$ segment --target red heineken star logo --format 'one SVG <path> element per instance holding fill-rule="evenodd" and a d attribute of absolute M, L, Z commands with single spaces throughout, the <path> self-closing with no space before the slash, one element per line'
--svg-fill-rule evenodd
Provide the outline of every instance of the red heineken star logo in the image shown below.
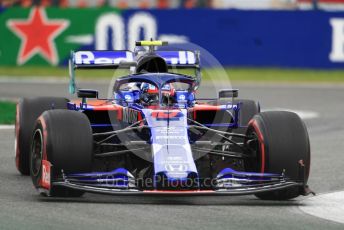
<path fill-rule="evenodd" d="M 21 65 L 25 63 L 33 57 L 34 55 L 39 54 L 47 61 L 54 65 L 58 65 L 58 56 L 54 39 L 69 25 L 69 21 L 65 20 L 49 20 L 46 15 L 44 8 L 33 8 L 30 13 L 28 20 L 8 20 L 7 25 L 21 40 L 21 44 L 17 59 L 17 64 Z"/>

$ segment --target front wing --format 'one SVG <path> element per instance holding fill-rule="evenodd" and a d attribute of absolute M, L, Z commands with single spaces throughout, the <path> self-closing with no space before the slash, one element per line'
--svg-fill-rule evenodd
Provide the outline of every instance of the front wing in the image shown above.
<path fill-rule="evenodd" d="M 176 189 L 172 190 L 142 189 L 136 187 L 135 178 L 126 170 L 122 168 L 116 169 L 111 172 L 99 172 L 74 174 L 66 175 L 64 173 L 62 178 L 56 181 L 52 182 L 52 186 L 60 186 L 72 189 L 93 193 L 113 195 L 162 195 L 185 196 L 197 196 L 222 195 L 230 196 L 247 195 L 273 191 L 294 187 L 300 188 L 300 194 L 303 195 L 314 194 L 302 180 L 302 175 L 304 175 L 303 168 L 302 166 L 300 169 L 300 181 L 292 181 L 285 177 L 284 173 L 280 174 L 265 173 L 243 172 L 236 171 L 230 168 L 227 168 L 220 172 L 215 179 L 216 185 L 211 189 L 186 189 L 180 190 Z"/>
<path fill-rule="evenodd" d="M 83 191 L 93 193 L 112 195 L 126 195 L 124 196 L 133 195 L 157 195 L 190 196 L 202 196 L 223 195 L 230 196 L 249 195 L 264 192 L 279 190 L 292 187 L 298 187 L 303 188 L 303 183 L 291 182 L 286 182 L 288 181 L 261 186 L 257 185 L 243 188 L 234 188 L 236 187 L 231 188 L 212 190 L 150 190 L 126 189 L 98 187 L 86 185 L 82 185 L 66 181 L 62 182 L 54 182 L 53 185 L 57 186 L 61 186 L 69 188 Z M 303 195 L 309 195 L 308 194 Z"/>

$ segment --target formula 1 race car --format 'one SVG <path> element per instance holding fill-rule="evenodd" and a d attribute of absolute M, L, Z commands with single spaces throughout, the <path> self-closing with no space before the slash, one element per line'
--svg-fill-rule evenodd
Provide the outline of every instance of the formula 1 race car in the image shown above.
<path fill-rule="evenodd" d="M 310 167 L 310 143 L 305 125 L 296 113 L 284 111 L 272 111 L 260 112 L 259 104 L 252 100 L 238 99 L 238 89 L 219 90 L 217 99 L 197 99 L 195 93 L 201 83 L 200 56 L 198 52 L 184 50 L 172 51 L 163 51 L 156 46 L 168 45 L 161 41 L 141 41 L 136 43 L 135 51 L 85 51 L 71 52 L 69 92 L 78 96 L 77 100 L 50 97 L 23 99 L 17 104 L 16 123 L 16 166 L 21 174 L 31 175 L 35 187 L 44 195 L 78 197 L 86 192 L 119 195 L 242 195 L 253 194 L 262 199 L 277 200 L 284 200 L 311 193 L 307 184 Z M 115 69 L 125 68 L 130 70 L 130 74 L 117 79 L 113 86 L 113 97 L 108 99 L 100 99 L 96 90 L 76 88 L 75 69 Z M 194 76 L 172 73 L 171 69 L 190 68 L 194 70 Z"/>

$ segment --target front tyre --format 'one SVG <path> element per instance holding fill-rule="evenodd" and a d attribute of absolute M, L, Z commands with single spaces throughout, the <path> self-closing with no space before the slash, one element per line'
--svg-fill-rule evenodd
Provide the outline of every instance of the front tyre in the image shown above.
<path fill-rule="evenodd" d="M 40 97 L 36 98 L 24 98 L 19 101 L 16 108 L 15 136 L 15 160 L 16 166 L 19 172 L 23 175 L 30 175 L 29 163 L 30 147 L 32 134 L 34 130 L 36 120 L 44 111 L 54 109 L 67 109 L 68 99 L 55 97 Z"/>
<path fill-rule="evenodd" d="M 52 182 L 62 177 L 62 169 L 65 174 L 74 173 L 82 173 L 91 171 L 93 152 L 93 143 L 92 130 L 87 116 L 79 112 L 66 110 L 51 110 L 43 113 L 37 120 L 33 135 L 31 147 L 30 172 L 34 186 L 39 189 L 43 195 L 62 197 L 74 197 L 81 196 L 83 192 L 53 185 Z"/>
<path fill-rule="evenodd" d="M 253 167 L 246 170 L 252 170 L 260 172 L 276 173 L 281 174 L 285 169 L 285 175 L 292 180 L 302 182 L 306 184 L 308 180 L 310 167 L 310 146 L 308 134 L 304 123 L 297 114 L 291 112 L 281 111 L 270 111 L 257 114 L 249 123 L 249 126 L 246 135 L 257 139 L 256 151 L 256 161 Z M 302 188 L 298 187 L 292 187 L 286 189 L 255 194 L 258 198 L 266 200 L 286 200 L 291 199 L 303 194 Z M 304 167 L 305 175 L 300 177 L 300 167 L 301 163 Z"/>

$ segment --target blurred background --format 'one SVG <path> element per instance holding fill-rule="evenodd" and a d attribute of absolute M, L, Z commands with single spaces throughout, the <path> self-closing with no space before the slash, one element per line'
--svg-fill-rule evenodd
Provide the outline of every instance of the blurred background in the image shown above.
<path fill-rule="evenodd" d="M 14 167 L 13 134 L 17 99 L 24 97 L 51 96 L 71 98 L 68 92 L 68 61 L 71 50 L 94 50 L 133 49 L 136 40 L 153 38 L 167 41 L 173 46 L 187 49 L 196 47 L 200 49 L 204 77 L 197 97 L 216 97 L 218 88 L 240 88 L 239 97 L 259 101 L 263 111 L 270 110 L 286 110 L 296 112 L 305 122 L 309 132 L 312 152 L 312 164 L 309 185 L 317 194 L 343 190 L 344 180 L 343 168 L 344 156 L 344 118 L 344 0 L 127 0 L 0 0 L 0 181 L 6 186 L 0 186 L 0 196 L 4 202 L 0 203 L 0 229 L 45 229 L 49 226 L 59 229 L 149 229 L 221 229 L 225 226 L 241 229 L 343 229 L 343 225 L 310 216 L 300 211 L 297 207 L 301 206 L 330 215 L 329 208 L 338 207 L 337 221 L 343 223 L 343 192 L 340 200 L 309 204 L 302 198 L 294 202 L 270 202 L 258 201 L 252 197 L 221 198 L 149 199 L 113 197 L 100 197 L 89 195 L 82 201 L 47 202 L 38 198 L 30 180 L 19 176 Z M 107 96 L 114 72 L 86 70 L 77 76 L 77 83 L 80 87 L 100 90 L 100 96 Z"/>
<path fill-rule="evenodd" d="M 154 8 L 161 9 L 188 8 L 188 9 L 200 7 L 205 8 L 234 9 L 308 9 L 339 10 L 343 5 L 343 0 L 3 0 L 2 6 L 6 7 L 15 6 L 30 7 L 34 5 L 48 7 L 46 6 L 69 7 L 102 7 L 106 6 L 111 7 L 115 7 L 123 9 L 132 8 L 149 9 Z"/>
<path fill-rule="evenodd" d="M 293 69 L 342 69 L 344 61 L 344 0 L 126 0 L 2 0 L 0 12 L 0 66 L 65 66 L 69 57 L 70 50 L 91 49 L 103 50 L 112 49 L 133 49 L 135 40 L 155 38 L 168 41 L 172 44 L 183 44 L 194 43 L 207 50 L 213 55 L 226 67 L 259 67 Z"/>

